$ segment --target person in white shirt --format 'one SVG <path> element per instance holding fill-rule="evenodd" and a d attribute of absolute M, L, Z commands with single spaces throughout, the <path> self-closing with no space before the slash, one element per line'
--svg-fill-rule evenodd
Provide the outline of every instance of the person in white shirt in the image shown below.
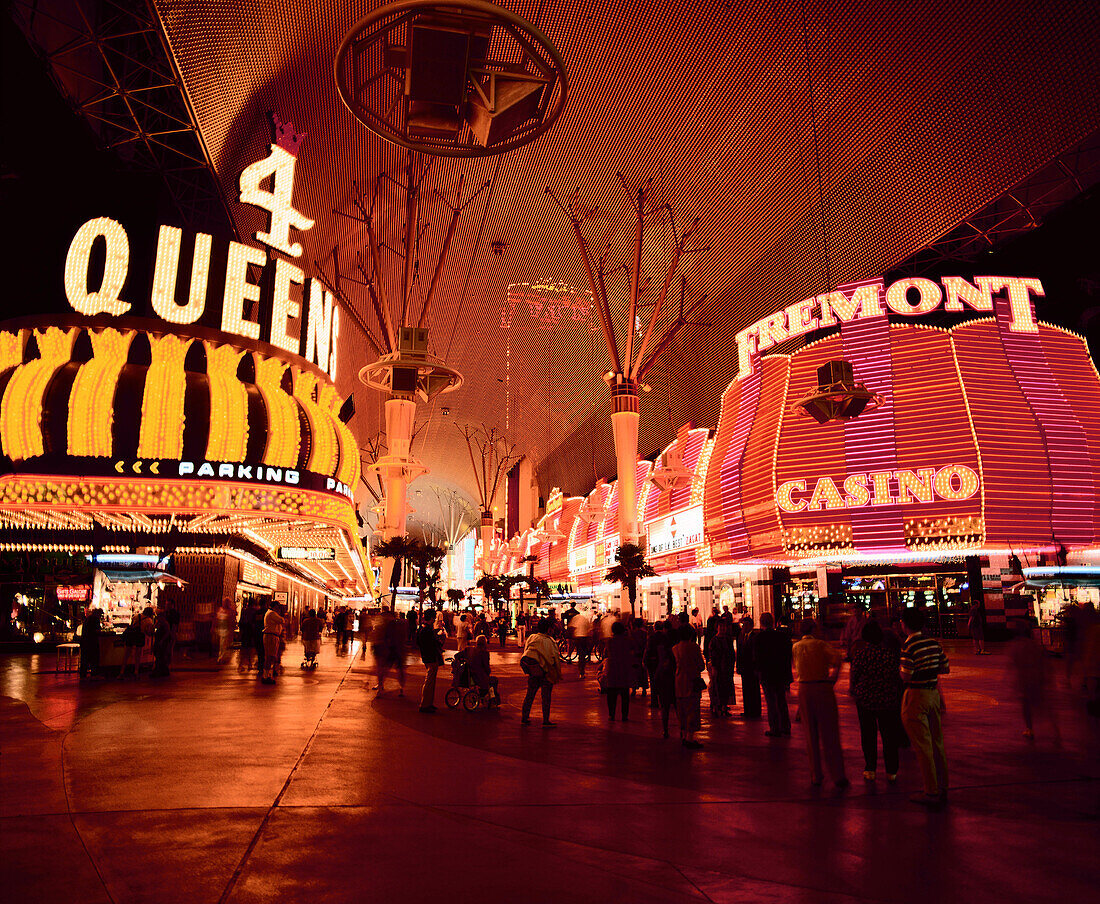
<path fill-rule="evenodd" d="M 578 669 L 579 677 L 584 678 L 586 673 L 587 667 L 591 654 L 591 637 L 593 628 L 592 621 L 586 611 L 579 611 L 570 621 L 568 626 L 572 634 L 573 645 L 578 655 Z"/>
<path fill-rule="evenodd" d="M 464 613 L 460 616 L 457 631 L 457 650 L 460 652 L 466 650 L 469 646 L 472 635 L 472 628 L 467 614 Z"/>

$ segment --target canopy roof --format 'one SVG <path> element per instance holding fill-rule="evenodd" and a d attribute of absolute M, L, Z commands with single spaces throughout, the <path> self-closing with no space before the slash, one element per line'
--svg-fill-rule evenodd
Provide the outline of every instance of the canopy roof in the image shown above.
<path fill-rule="evenodd" d="M 460 220 L 430 319 L 430 349 L 465 375 L 465 385 L 427 408 L 414 450 L 432 472 L 421 480 L 460 488 L 474 498 L 470 463 L 455 424 L 487 422 L 505 430 L 537 464 L 540 489 L 582 493 L 614 473 L 604 374 L 609 364 L 568 224 L 543 192 L 548 185 L 565 196 L 579 186 L 591 243 L 610 235 L 613 267 L 626 260 L 630 217 L 616 172 L 632 187 L 651 177 L 682 225 L 700 216 L 699 241 L 711 249 L 686 263 L 687 295 L 708 297 L 702 312 L 647 379 L 654 391 L 642 397 L 641 455 L 654 455 L 673 439 L 680 424 L 717 425 L 720 395 L 737 370 L 732 335 L 762 314 L 844 283 L 878 275 L 912 257 L 1100 128 L 1100 8 L 1086 0 L 1056 4 L 932 0 L 889 7 L 869 0 L 770 0 L 742 6 L 709 0 L 606 2 L 512 0 L 505 5 L 540 28 L 560 50 L 571 76 L 569 105 L 549 134 L 505 156 L 472 161 L 435 159 L 425 182 L 418 291 L 424 292 L 445 231 L 446 207 L 463 175 L 468 193 L 488 184 Z M 352 273 L 365 238 L 355 203 L 380 185 L 383 230 L 401 225 L 405 155 L 366 131 L 339 101 L 331 67 L 338 47 L 353 24 L 380 4 L 355 0 L 211 3 L 201 0 L 154 0 L 203 145 L 239 234 L 244 240 L 265 227 L 262 212 L 237 203 L 239 172 L 268 151 L 267 111 L 276 111 L 306 135 L 299 151 L 294 204 L 317 225 L 300 235 L 303 268 L 332 280 Z M 347 364 L 338 378 L 341 397 L 358 388 L 354 373 L 377 356 L 348 318 L 341 337 Z M 381 397 L 363 388 L 352 426 L 362 444 L 382 428 Z M 363 322 L 378 326 L 364 287 L 343 278 L 341 288 Z M 645 268 L 658 275 L 669 248 L 656 241 L 645 249 Z M 611 275 L 610 293 L 621 318 L 628 287 L 621 275 Z M 400 259 L 384 250 L 385 266 L 396 273 Z"/>

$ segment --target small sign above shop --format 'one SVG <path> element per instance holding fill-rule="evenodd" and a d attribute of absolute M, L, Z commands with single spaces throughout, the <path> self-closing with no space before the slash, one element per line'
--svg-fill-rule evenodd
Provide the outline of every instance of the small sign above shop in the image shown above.
<path fill-rule="evenodd" d="M 277 551 L 278 558 L 282 560 L 335 560 L 335 549 L 330 547 L 279 547 Z"/>

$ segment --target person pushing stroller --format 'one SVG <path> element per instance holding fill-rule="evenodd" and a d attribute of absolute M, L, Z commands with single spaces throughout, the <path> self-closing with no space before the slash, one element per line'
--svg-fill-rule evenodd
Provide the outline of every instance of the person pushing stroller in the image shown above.
<path fill-rule="evenodd" d="M 307 669 L 315 669 L 317 665 L 316 658 L 320 649 L 321 636 L 326 624 L 317 615 L 315 610 L 310 609 L 301 623 L 300 628 L 304 651 L 304 659 L 300 667 Z"/>

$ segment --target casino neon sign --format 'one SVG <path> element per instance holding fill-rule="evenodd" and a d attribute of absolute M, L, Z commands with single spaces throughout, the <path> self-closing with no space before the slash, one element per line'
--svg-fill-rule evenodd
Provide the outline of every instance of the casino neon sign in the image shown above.
<path fill-rule="evenodd" d="M 334 296 L 317 278 L 307 278 L 302 269 L 284 258 L 271 256 L 265 250 L 231 240 L 222 254 L 225 263 L 220 305 L 208 302 L 213 236 L 199 231 L 188 243 L 192 250 L 189 283 L 179 286 L 184 234 L 178 227 L 163 225 L 158 230 L 156 256 L 149 301 L 154 314 L 169 323 L 184 326 L 197 323 L 210 310 L 217 313 L 220 331 L 255 341 L 262 340 L 290 354 L 300 355 L 335 380 L 340 319 Z M 66 296 L 73 310 L 86 316 L 108 315 L 118 317 L 130 312 L 133 304 L 122 297 L 130 266 L 130 240 L 124 225 L 106 216 L 87 220 L 74 234 L 66 258 L 64 281 Z M 292 196 L 296 156 L 303 136 L 274 114 L 275 137 L 267 157 L 248 165 L 240 175 L 240 202 L 265 210 L 269 217 L 269 230 L 255 233 L 255 239 L 274 251 L 296 258 L 304 253 L 301 244 L 291 238 L 291 229 L 309 231 L 315 223 L 293 207 Z M 93 251 L 102 244 L 103 268 L 93 266 Z M 249 319 L 248 309 L 260 311 L 259 320 Z M 258 282 L 253 278 L 256 269 L 262 274 Z M 270 179 L 272 189 L 262 187 Z"/>
<path fill-rule="evenodd" d="M 743 379 L 754 371 L 756 355 L 785 341 L 816 331 L 855 321 L 885 317 L 890 313 L 908 317 L 928 316 L 941 308 L 948 313 L 962 313 L 968 308 L 976 312 L 988 313 L 994 310 L 993 297 L 1007 292 L 1008 312 L 1008 331 L 1016 333 L 1038 333 L 1031 296 L 1043 297 L 1045 293 L 1040 280 L 1031 278 L 988 276 L 976 276 L 972 284 L 962 277 L 944 276 L 939 283 L 925 278 L 904 278 L 884 288 L 882 281 L 861 285 L 847 291 L 840 290 L 806 299 L 761 319 L 736 334 L 739 362 L 738 379 Z"/>
<path fill-rule="evenodd" d="M 808 481 L 804 479 L 787 481 L 777 488 L 775 498 L 777 506 L 784 512 L 792 514 L 804 511 L 841 510 L 850 508 L 932 503 L 937 501 L 960 502 L 971 498 L 980 491 L 981 481 L 977 472 L 964 465 L 953 464 L 940 468 L 903 469 L 849 474 L 839 484 L 827 476 L 818 478 L 810 491 Z"/>

